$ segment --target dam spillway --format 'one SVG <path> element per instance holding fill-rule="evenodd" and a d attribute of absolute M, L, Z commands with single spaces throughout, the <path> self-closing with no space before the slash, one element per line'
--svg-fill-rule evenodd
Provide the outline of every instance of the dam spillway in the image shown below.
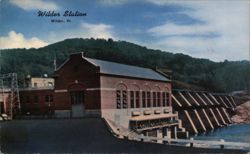
<path fill-rule="evenodd" d="M 179 118 L 182 122 L 183 127 L 191 134 L 198 134 L 213 130 L 214 129 L 226 126 L 232 123 L 230 116 L 234 111 L 236 104 L 232 96 L 226 94 L 216 93 L 212 93 L 200 91 L 178 90 L 172 90 L 172 101 L 173 109 L 177 111 L 179 115 Z"/>

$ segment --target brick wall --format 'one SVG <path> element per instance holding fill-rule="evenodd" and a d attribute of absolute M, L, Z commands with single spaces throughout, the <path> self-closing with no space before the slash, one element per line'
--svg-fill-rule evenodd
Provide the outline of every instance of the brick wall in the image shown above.
<path fill-rule="evenodd" d="M 101 76 L 101 105 L 102 109 L 115 109 L 116 107 L 116 89 L 121 85 L 126 88 L 127 92 L 128 90 L 127 97 L 127 101 L 128 109 L 130 106 L 130 98 L 129 91 L 135 91 L 140 90 L 140 107 L 142 107 L 142 99 L 141 95 L 142 91 L 150 90 L 149 91 L 151 92 L 151 96 L 152 98 L 152 92 L 154 91 L 165 92 L 169 92 L 171 95 L 171 83 L 158 81 L 137 79 L 117 77 L 107 76 Z M 151 98 L 151 107 L 153 106 L 153 102 Z M 171 99 L 169 96 L 169 101 L 171 105 Z"/>
<path fill-rule="evenodd" d="M 130 98 L 129 93 L 130 90 L 135 91 L 140 90 L 140 108 L 142 104 L 141 92 L 147 90 L 151 92 L 156 91 L 163 92 L 167 92 L 171 93 L 171 83 L 167 82 L 159 81 L 138 79 L 134 78 L 120 77 L 108 75 L 100 74 L 100 69 L 88 61 L 83 59 L 79 54 L 75 54 L 70 56 L 69 60 L 60 68 L 55 72 L 55 110 L 71 110 L 70 93 L 72 91 L 84 91 L 85 95 L 85 110 L 112 109 L 116 109 L 116 90 L 119 86 L 123 85 L 128 93 L 127 94 L 127 104 L 130 108 L 130 104 L 129 102 Z M 171 102 L 171 98 L 169 96 L 169 102 Z M 151 106 L 153 106 L 153 101 L 151 101 Z"/>
<path fill-rule="evenodd" d="M 100 108 L 100 92 L 98 91 L 88 91 L 87 89 L 95 88 L 99 88 L 100 86 L 99 68 L 90 63 L 82 58 L 79 54 L 75 54 L 77 55 L 71 55 L 69 60 L 60 68 L 54 73 L 55 77 L 55 109 L 58 110 L 70 110 L 71 108 L 70 95 L 70 91 L 77 91 L 77 90 L 86 92 L 85 93 L 85 108 L 88 109 L 96 109 Z"/>
<path fill-rule="evenodd" d="M 36 90 L 32 89 L 34 90 L 21 90 L 19 91 L 20 97 L 21 110 L 23 114 L 27 114 L 28 112 L 31 114 L 48 114 L 49 112 L 54 110 L 54 91 L 51 89 Z"/>

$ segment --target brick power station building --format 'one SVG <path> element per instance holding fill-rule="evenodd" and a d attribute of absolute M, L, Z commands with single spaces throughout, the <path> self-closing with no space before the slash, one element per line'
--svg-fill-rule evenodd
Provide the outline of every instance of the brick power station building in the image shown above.
<path fill-rule="evenodd" d="M 69 118 L 91 116 L 104 118 L 113 132 L 122 136 L 130 136 L 127 134 L 137 135 L 142 134 L 150 136 L 174 138 L 186 137 L 190 134 L 197 134 L 225 126 L 232 123 L 230 117 L 234 112 L 234 110 L 237 106 L 232 96 L 225 94 L 219 94 L 200 91 L 178 90 L 172 91 L 171 80 L 163 73 L 157 70 L 127 65 L 101 60 L 84 57 L 81 53 L 73 54 L 54 72 L 54 78 L 41 77 L 39 78 L 27 78 L 23 88 L 20 89 L 20 104 L 19 102 L 11 89 L 3 89 L 0 98 L 0 113 L 12 117 L 12 111 L 18 110 L 11 110 L 11 104 L 19 109 L 24 115 L 34 116 L 67 117 Z"/>
<path fill-rule="evenodd" d="M 172 134 L 172 137 L 176 137 L 177 128 L 182 124 L 178 119 L 178 114 L 172 112 L 171 93 L 171 82 L 165 75 L 151 69 L 122 64 L 89 58 L 84 57 L 82 54 L 72 54 L 55 72 L 54 102 L 55 112 L 55 116 L 60 117 L 82 117 L 86 115 L 103 117 L 113 125 L 116 129 L 132 130 L 149 135 L 150 134 L 161 137 Z"/>

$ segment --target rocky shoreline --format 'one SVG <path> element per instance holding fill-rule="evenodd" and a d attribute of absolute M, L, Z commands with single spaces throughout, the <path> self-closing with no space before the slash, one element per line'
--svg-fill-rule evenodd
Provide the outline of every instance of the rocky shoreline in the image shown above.
<path fill-rule="evenodd" d="M 246 101 L 246 102 L 238 106 L 237 106 L 235 111 L 236 113 L 235 115 L 231 117 L 231 119 L 233 122 L 234 123 L 250 123 L 250 101 Z"/>

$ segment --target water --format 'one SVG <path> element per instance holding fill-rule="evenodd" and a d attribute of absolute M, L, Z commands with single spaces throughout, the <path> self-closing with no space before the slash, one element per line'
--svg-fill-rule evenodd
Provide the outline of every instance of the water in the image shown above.
<path fill-rule="evenodd" d="M 250 143 L 250 124 L 234 124 L 236 125 L 231 125 L 226 127 L 215 129 L 214 131 L 204 134 L 193 137 L 196 140 L 218 140 L 223 139 L 227 142 L 241 142 Z"/>

